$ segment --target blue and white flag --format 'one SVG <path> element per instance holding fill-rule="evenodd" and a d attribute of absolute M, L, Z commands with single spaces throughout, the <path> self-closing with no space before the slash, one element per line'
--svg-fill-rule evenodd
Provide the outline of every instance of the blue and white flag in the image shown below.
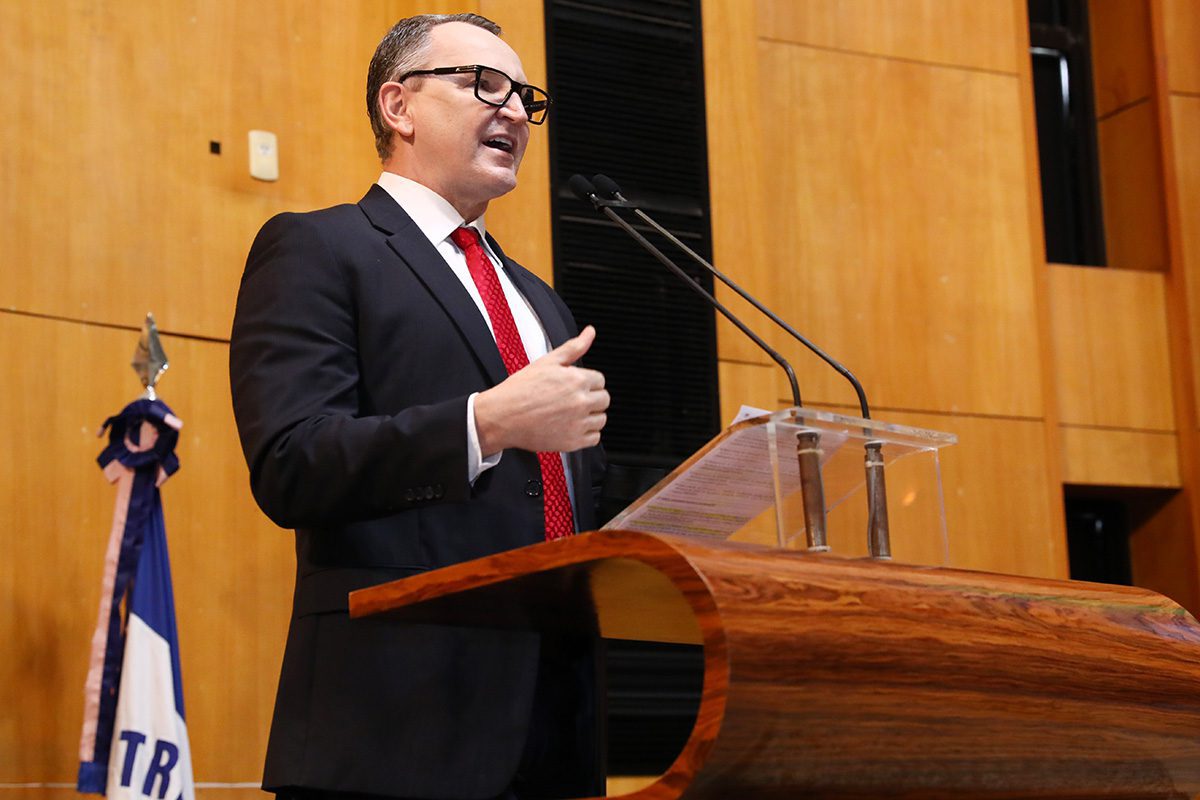
<path fill-rule="evenodd" d="M 109 444 L 97 458 L 107 478 L 117 486 L 118 494 L 106 558 L 99 618 L 93 638 L 91 662 L 85 688 L 85 707 L 77 791 L 124 799 L 193 800 L 194 792 L 190 753 L 184 711 L 171 577 L 159 486 L 180 467 L 174 449 L 182 423 L 161 400 L 140 399 L 103 423 L 109 431 Z"/>

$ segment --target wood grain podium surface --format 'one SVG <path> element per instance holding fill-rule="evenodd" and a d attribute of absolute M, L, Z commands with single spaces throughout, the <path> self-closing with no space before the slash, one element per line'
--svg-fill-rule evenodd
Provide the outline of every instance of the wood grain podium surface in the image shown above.
<path fill-rule="evenodd" d="M 411 621 L 538 629 L 592 629 L 607 637 L 703 643 L 705 656 L 704 688 L 694 731 L 674 763 L 657 781 L 624 797 L 648 800 L 675 798 L 1095 798 L 1190 797 L 1200 789 L 1200 626 L 1181 606 L 1142 589 L 845 559 L 721 542 L 624 531 L 604 531 L 516 550 L 350 594 L 351 615 L 386 613 Z"/>

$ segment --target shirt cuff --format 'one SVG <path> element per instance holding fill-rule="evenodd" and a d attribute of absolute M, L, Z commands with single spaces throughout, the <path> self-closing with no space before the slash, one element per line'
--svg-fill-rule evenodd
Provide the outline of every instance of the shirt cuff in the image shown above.
<path fill-rule="evenodd" d="M 475 399 L 478 393 L 472 393 L 467 400 L 467 452 L 468 482 L 473 485 L 479 475 L 497 465 L 502 458 L 503 450 L 484 458 L 481 452 L 476 425 L 474 410 Z"/>

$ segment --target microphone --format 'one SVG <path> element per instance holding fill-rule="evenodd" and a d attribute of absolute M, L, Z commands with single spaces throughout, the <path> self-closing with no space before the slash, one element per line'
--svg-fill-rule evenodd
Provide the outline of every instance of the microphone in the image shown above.
<path fill-rule="evenodd" d="M 653 219 L 621 194 L 620 187 L 609 177 L 599 174 L 593 177 L 594 186 L 604 198 L 612 198 L 606 202 L 618 207 L 628 208 L 640 219 L 647 223 L 698 264 L 752 305 L 761 313 L 845 377 L 856 392 L 863 419 L 871 419 L 865 392 L 861 384 L 851 371 L 790 325 L 668 230 Z"/>
<path fill-rule="evenodd" d="M 869 405 L 862 385 L 850 370 L 803 335 L 643 211 L 621 193 L 620 188 L 611 178 L 599 173 L 593 177 L 594 187 L 603 197 L 581 195 L 642 242 L 646 241 L 618 217 L 613 207 L 628 208 L 640 219 L 662 235 L 694 261 L 752 305 L 761 313 L 832 367 L 850 382 L 857 396 L 863 419 L 870 419 Z M 864 444 L 868 514 L 868 549 L 873 558 L 890 559 L 890 538 L 881 440 L 869 440 Z M 819 435 L 814 431 L 797 433 L 806 525 L 810 549 L 829 550 L 825 544 L 823 492 L 819 468 Z M 821 510 L 819 528 L 816 537 L 813 532 L 810 505 L 818 503 Z M 594 188 L 581 175 L 572 179 L 572 187 L 579 195 L 581 187 Z M 738 327 L 769 353 L 774 352 L 737 320 Z M 821 494 L 810 499 L 809 494 L 814 484 Z M 720 307 L 714 296 L 710 302 Z M 676 274 L 687 274 L 675 267 Z M 799 408 L 798 393 L 794 393 Z"/>
<path fill-rule="evenodd" d="M 783 368 L 788 378 L 795 407 L 802 405 L 794 369 L 786 359 L 764 341 L 721 303 L 698 282 L 672 261 L 613 210 L 613 206 L 632 207 L 624 198 L 600 198 L 592 182 L 577 173 L 568 180 L 568 187 L 580 198 L 608 217 L 640 245 L 734 325 Z M 809 549 L 818 552 L 828 551 L 824 495 L 820 469 L 819 432 L 807 429 L 797 434 L 797 450 L 805 524 Z"/>

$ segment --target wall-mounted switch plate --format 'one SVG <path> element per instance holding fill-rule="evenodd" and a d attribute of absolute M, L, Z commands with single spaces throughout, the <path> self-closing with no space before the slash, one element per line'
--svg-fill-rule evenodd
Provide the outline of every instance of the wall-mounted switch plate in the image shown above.
<path fill-rule="evenodd" d="M 279 177 L 279 166 L 277 140 L 276 134 L 270 131 L 253 130 L 249 132 L 250 174 L 254 178 L 265 181 L 276 181 Z"/>

